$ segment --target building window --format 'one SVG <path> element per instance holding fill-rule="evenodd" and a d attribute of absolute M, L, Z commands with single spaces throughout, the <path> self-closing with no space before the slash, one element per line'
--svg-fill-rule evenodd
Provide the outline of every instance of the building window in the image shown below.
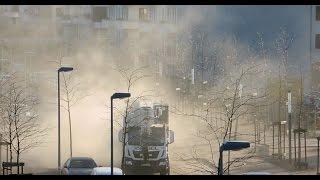
<path fill-rule="evenodd" d="M 12 5 L 11 10 L 13 12 L 19 12 L 19 5 Z"/>
<path fill-rule="evenodd" d="M 106 8 L 107 12 L 106 15 L 106 19 L 109 20 L 113 19 L 114 15 L 114 6 L 109 6 L 107 7 Z"/>
<path fill-rule="evenodd" d="M 139 20 L 142 21 L 148 21 L 151 19 L 149 17 L 150 13 L 148 9 L 146 8 L 139 8 Z"/>
<path fill-rule="evenodd" d="M 128 7 L 124 5 L 117 5 L 116 8 L 116 20 L 128 20 Z"/>
<path fill-rule="evenodd" d="M 172 33 L 168 34 L 166 45 L 166 52 L 167 56 L 172 57 L 174 57 L 176 54 L 176 35 L 175 33 Z"/>
<path fill-rule="evenodd" d="M 320 6 L 316 6 L 316 20 L 319 21 L 320 21 Z"/>
<path fill-rule="evenodd" d="M 91 10 L 89 6 L 82 6 L 81 9 L 82 9 L 82 13 L 85 18 L 90 18 L 91 16 Z"/>
<path fill-rule="evenodd" d="M 94 22 L 100 22 L 104 19 L 107 19 L 107 7 L 106 7 L 96 6 L 98 7 L 93 7 L 92 14 L 93 12 L 93 17 L 92 17 Z"/>
<path fill-rule="evenodd" d="M 170 22 L 175 23 L 176 21 L 176 8 L 174 7 L 168 7 L 167 12 L 167 17 Z"/>
<path fill-rule="evenodd" d="M 56 16 L 65 20 L 69 20 L 71 18 L 70 15 L 70 10 L 68 8 L 60 7 L 58 8 L 56 8 Z"/>
<path fill-rule="evenodd" d="M 160 22 L 163 23 L 167 22 L 166 9 L 167 8 L 161 8 L 160 12 L 161 12 L 160 18 Z"/>
<path fill-rule="evenodd" d="M 25 9 L 24 10 L 24 14 L 30 16 L 38 16 L 39 14 L 39 8 L 36 6 L 31 6 Z"/>
<path fill-rule="evenodd" d="M 316 34 L 315 43 L 315 47 L 316 49 L 320 49 L 320 34 Z"/>
<path fill-rule="evenodd" d="M 60 8 L 56 8 L 56 16 L 59 17 L 63 17 L 64 13 L 64 11 L 62 7 L 58 7 Z"/>

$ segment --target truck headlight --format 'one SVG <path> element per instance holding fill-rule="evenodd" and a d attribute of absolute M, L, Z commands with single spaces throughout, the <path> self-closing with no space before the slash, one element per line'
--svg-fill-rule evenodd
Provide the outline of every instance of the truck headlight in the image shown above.
<path fill-rule="evenodd" d="M 164 157 L 165 153 L 165 150 L 163 150 L 161 156 L 159 157 Z"/>
<path fill-rule="evenodd" d="M 132 165 L 132 161 L 126 161 L 126 163 L 125 161 L 126 165 Z"/>
<path fill-rule="evenodd" d="M 165 166 L 166 164 L 166 162 L 165 161 L 161 161 L 159 164 L 159 166 Z"/>

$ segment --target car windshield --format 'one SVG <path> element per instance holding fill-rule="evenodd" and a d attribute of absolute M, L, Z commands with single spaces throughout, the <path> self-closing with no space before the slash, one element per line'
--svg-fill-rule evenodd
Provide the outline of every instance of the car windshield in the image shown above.
<path fill-rule="evenodd" d="M 139 127 L 131 127 L 128 132 L 128 138 L 129 136 L 128 143 L 130 145 L 143 145 L 145 144 L 153 146 L 160 146 L 164 144 L 165 142 L 165 128 L 163 127 L 151 127 L 151 133 L 149 134 L 142 134 L 141 132 L 141 128 Z"/>
<path fill-rule="evenodd" d="M 70 164 L 70 168 L 95 168 L 97 166 L 95 162 L 93 160 L 87 159 L 83 159 L 81 160 L 71 160 Z"/>

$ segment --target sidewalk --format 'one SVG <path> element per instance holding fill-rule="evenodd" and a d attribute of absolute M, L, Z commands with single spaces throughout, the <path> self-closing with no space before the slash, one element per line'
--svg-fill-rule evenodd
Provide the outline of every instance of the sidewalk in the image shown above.
<path fill-rule="evenodd" d="M 291 166 L 289 166 L 289 164 L 288 160 L 281 160 L 283 161 L 276 160 L 269 158 L 264 158 L 257 157 L 250 159 L 244 166 L 232 171 L 232 174 L 242 174 L 248 172 L 267 172 L 272 174 L 273 175 L 316 175 L 316 168 L 313 164 L 307 169 L 300 169 L 302 170 L 295 169 Z M 314 157 L 308 157 L 308 160 L 312 160 L 314 161 L 317 159 Z"/>

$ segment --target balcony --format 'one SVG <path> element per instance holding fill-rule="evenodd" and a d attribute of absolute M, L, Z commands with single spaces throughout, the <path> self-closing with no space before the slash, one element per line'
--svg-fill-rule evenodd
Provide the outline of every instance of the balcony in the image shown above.
<path fill-rule="evenodd" d="M 4 12 L 3 15 L 8 17 L 15 18 L 19 18 L 20 16 L 19 12 L 11 11 L 7 12 Z"/>
<path fill-rule="evenodd" d="M 100 29 L 107 28 L 128 29 L 142 29 L 145 31 L 151 31 L 155 30 L 157 31 L 172 32 L 176 32 L 176 26 L 173 24 L 167 24 L 153 23 L 137 21 L 121 21 L 107 20 L 103 20 L 100 22 L 94 22 L 94 28 L 102 28 Z"/>

